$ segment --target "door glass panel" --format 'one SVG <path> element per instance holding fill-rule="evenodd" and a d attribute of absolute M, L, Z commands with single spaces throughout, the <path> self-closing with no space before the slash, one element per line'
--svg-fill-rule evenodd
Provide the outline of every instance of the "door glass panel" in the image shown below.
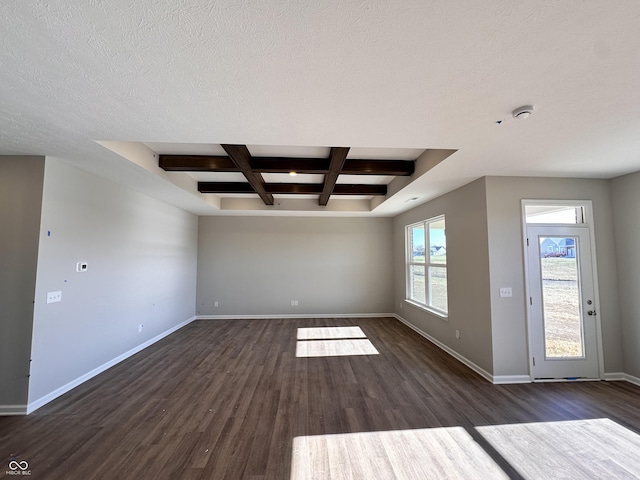
<path fill-rule="evenodd" d="M 577 237 L 544 237 L 539 237 L 542 286 L 545 351 L 545 357 L 550 358 L 584 357 L 583 327 L 582 322 L 577 258 L 576 251 L 578 246 Z"/>

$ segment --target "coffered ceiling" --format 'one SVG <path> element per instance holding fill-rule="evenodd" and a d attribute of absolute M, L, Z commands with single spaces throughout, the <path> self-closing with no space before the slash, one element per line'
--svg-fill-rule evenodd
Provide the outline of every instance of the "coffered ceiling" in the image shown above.
<path fill-rule="evenodd" d="M 169 172 L 187 172 L 198 181 L 198 191 L 203 194 L 215 194 L 221 197 L 248 197 L 259 196 L 267 206 L 275 205 L 277 199 L 287 196 L 298 198 L 309 198 L 318 197 L 318 206 L 327 206 L 331 196 L 335 199 L 345 197 L 361 200 L 371 200 L 373 196 L 387 197 L 389 184 L 395 177 L 411 177 L 415 172 L 416 158 L 424 151 L 408 149 L 387 149 L 383 152 L 345 147 L 334 147 L 317 149 L 307 148 L 294 149 L 282 147 L 276 149 L 262 146 L 230 145 L 211 145 L 200 153 L 184 153 L 191 148 L 185 145 L 146 144 L 156 152 L 174 152 L 158 154 L 160 168 Z M 302 156 L 292 156 L 293 152 Z"/>
<path fill-rule="evenodd" d="M 395 2 L 360 1 L 282 2 L 97 0 L 74 2 L 58 0 L 28 0 L 0 3 L 0 154 L 48 155 L 103 176 L 200 215 L 394 215 L 485 175 L 610 178 L 640 169 L 640 2 L 498 0 L 490 2 L 423 0 Z M 167 171 L 159 166 L 165 155 L 229 157 L 233 170 Z M 380 167 L 386 161 L 413 163 L 414 173 L 400 175 Z M 533 116 L 516 121 L 510 113 L 521 105 L 534 105 Z M 307 166 L 294 178 L 283 172 L 297 160 L 307 159 Z M 375 172 L 368 174 L 352 169 L 355 160 L 367 160 Z M 209 184 L 209 193 L 199 192 L 198 184 Z M 315 169 L 309 159 L 323 164 Z"/>

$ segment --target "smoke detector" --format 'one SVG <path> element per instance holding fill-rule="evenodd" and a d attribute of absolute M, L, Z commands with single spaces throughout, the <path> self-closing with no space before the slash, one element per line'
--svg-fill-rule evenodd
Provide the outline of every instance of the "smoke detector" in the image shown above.
<path fill-rule="evenodd" d="M 513 110 L 512 114 L 515 119 L 523 119 L 527 118 L 531 115 L 533 114 L 534 108 L 532 105 L 526 105 L 528 106 L 523 106 L 519 107 L 514 110 Z"/>

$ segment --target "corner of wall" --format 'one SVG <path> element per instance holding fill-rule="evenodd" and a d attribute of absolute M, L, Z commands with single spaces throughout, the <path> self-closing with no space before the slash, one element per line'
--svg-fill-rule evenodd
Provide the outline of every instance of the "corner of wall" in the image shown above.
<path fill-rule="evenodd" d="M 3 228 L 3 232 L 0 236 L 0 283 L 2 287 L 0 291 L 0 415 L 23 414 L 28 397 L 28 389 L 36 284 L 38 246 L 45 165 L 45 158 L 32 156 L 0 156 L 0 224 Z"/>

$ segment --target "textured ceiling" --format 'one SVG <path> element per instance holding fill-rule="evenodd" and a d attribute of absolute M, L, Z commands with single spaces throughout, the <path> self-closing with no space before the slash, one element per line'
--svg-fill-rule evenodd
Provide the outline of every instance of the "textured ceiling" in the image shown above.
<path fill-rule="evenodd" d="M 153 166 L 153 151 L 143 143 L 218 145 L 232 143 L 260 146 L 277 154 L 277 145 L 291 148 L 343 146 L 366 149 L 448 149 L 457 151 L 371 212 L 355 201 L 329 213 L 353 212 L 357 214 L 390 215 L 416 204 L 405 204 L 403 196 L 419 196 L 422 202 L 484 175 L 530 175 L 608 178 L 640 169 L 640 4 L 637 0 L 495 1 L 337 1 L 307 2 L 84 0 L 0 2 L 0 154 L 49 154 L 200 214 L 225 214 L 221 200 L 204 198 L 194 192 L 194 179 L 186 174 L 166 174 Z M 512 108 L 533 103 L 537 110 L 530 119 L 516 121 L 509 116 Z M 233 213 L 265 214 L 250 201 L 227 210 Z M 280 207 L 280 214 L 307 211 L 303 204 Z"/>

